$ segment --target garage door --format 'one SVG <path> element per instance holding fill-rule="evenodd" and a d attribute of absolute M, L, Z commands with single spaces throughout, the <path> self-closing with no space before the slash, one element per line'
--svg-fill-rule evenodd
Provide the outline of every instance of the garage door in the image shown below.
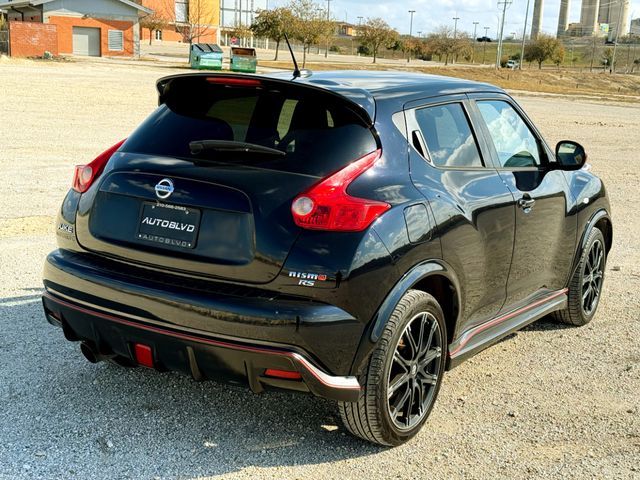
<path fill-rule="evenodd" d="M 73 55 L 94 56 L 100 56 L 100 28 L 73 27 Z"/>

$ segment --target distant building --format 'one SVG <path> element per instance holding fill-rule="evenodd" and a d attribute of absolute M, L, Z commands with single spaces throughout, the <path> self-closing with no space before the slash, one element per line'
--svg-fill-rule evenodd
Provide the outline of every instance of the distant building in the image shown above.
<path fill-rule="evenodd" d="M 353 37 L 357 35 L 357 26 L 346 22 L 335 22 L 335 34 L 339 36 Z"/>
<path fill-rule="evenodd" d="M 582 0 L 580 21 L 582 36 L 601 35 L 606 35 L 610 39 L 625 35 L 629 32 L 628 28 L 629 22 L 629 0 Z"/>
<path fill-rule="evenodd" d="M 640 35 L 640 18 L 638 18 L 631 20 L 630 33 L 630 34 L 635 35 Z"/>
<path fill-rule="evenodd" d="M 194 43 L 220 43 L 220 0 L 142 0 L 140 3 L 153 11 L 167 22 L 167 28 L 151 32 L 154 40 L 178 42 L 188 42 L 189 38 L 193 38 Z M 149 41 L 150 31 L 142 28 L 141 35 L 142 40 Z"/>
<path fill-rule="evenodd" d="M 41 55 L 46 51 L 56 54 L 71 54 L 83 56 L 121 56 L 128 57 L 137 56 L 139 52 L 139 19 L 141 15 L 151 14 L 150 10 L 130 0 L 0 0 L 0 10 L 4 11 L 3 15 L 9 21 L 10 35 L 10 55 L 15 56 L 34 56 Z"/>

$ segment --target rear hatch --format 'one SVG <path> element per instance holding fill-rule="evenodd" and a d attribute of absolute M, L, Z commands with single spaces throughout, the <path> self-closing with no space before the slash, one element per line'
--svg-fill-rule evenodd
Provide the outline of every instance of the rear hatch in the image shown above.
<path fill-rule="evenodd" d="M 328 91 L 286 81 L 244 76 L 188 75 L 160 81 L 161 105 L 129 138 L 111 158 L 98 182 L 83 195 L 78 212 L 76 230 L 79 243 L 86 249 L 104 255 L 160 268 L 250 283 L 267 283 L 277 276 L 300 231 L 291 218 L 291 203 L 298 194 L 327 176 L 378 147 L 367 116 L 355 103 Z"/>

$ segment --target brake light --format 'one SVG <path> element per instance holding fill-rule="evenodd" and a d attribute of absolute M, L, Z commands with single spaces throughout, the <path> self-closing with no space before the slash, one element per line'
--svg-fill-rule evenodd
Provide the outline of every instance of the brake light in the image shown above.
<path fill-rule="evenodd" d="M 374 165 L 381 155 L 381 150 L 376 150 L 353 162 L 341 170 L 323 180 L 305 192 L 299 195 L 292 203 L 292 212 L 294 221 L 298 226 L 308 229 L 331 231 L 360 231 L 365 229 L 377 218 L 391 207 L 388 203 L 350 196 L 347 192 L 348 186 L 358 177 Z"/>
<path fill-rule="evenodd" d="M 210 77 L 206 79 L 210 83 L 215 84 L 237 86 L 261 86 L 261 81 L 256 79 L 244 78 L 237 78 L 231 77 L 227 78 L 223 77 Z"/>
<path fill-rule="evenodd" d="M 72 188 L 76 191 L 80 193 L 86 192 L 93 182 L 102 172 L 108 161 L 111 157 L 120 147 L 124 143 L 126 139 L 124 139 L 111 147 L 86 165 L 77 165 L 75 168 Z"/>

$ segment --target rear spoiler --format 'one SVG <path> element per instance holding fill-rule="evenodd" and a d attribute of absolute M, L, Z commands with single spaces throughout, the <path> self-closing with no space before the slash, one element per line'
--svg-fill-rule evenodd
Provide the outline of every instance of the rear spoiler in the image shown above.
<path fill-rule="evenodd" d="M 238 86 L 244 85 L 249 87 L 253 84 L 257 86 L 292 86 L 309 88 L 335 97 L 350 104 L 354 112 L 369 128 L 373 125 L 376 111 L 375 102 L 370 94 L 364 90 L 344 86 L 337 84 L 325 85 L 316 85 L 306 81 L 295 81 L 260 75 L 234 74 L 198 72 L 199 73 L 177 74 L 161 78 L 157 81 L 156 86 L 159 96 L 157 104 L 161 105 L 165 103 L 165 91 L 173 80 L 190 78 L 199 79 L 203 77 L 211 79 L 213 83 L 226 83 Z"/>

